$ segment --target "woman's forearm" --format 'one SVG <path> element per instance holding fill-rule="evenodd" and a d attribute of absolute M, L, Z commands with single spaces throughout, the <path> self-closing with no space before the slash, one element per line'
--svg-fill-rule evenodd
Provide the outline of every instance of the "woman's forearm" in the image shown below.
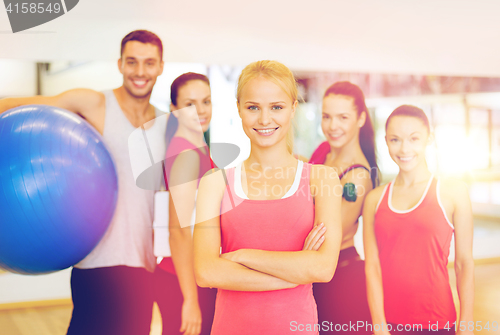
<path fill-rule="evenodd" d="M 385 316 L 383 300 L 384 300 L 383 294 L 383 290 L 381 273 L 379 269 L 374 269 L 373 266 L 368 266 L 366 269 L 366 276 L 367 298 L 373 325 L 380 325 L 376 328 L 381 329 L 387 329 L 387 324 Z"/>
<path fill-rule="evenodd" d="M 197 301 L 198 298 L 197 289 L 194 272 L 193 249 L 192 237 L 191 236 L 190 227 L 180 228 L 170 231 L 170 235 L 169 239 L 172 258 L 184 300 L 188 300 Z"/>
<path fill-rule="evenodd" d="M 242 291 L 265 291 L 278 290 L 296 287 L 298 285 L 281 279 L 246 267 L 242 265 L 226 259 L 218 258 L 211 261 L 205 261 L 197 263 L 195 270 L 197 282 L 199 286 L 206 287 L 213 287 L 227 290 Z"/>
<path fill-rule="evenodd" d="M 194 256 L 196 280 L 199 286 L 206 287 L 213 287 L 221 289 L 239 291 L 263 291 L 278 290 L 296 287 L 298 285 L 268 274 L 251 269 L 245 266 L 224 258 L 220 253 L 222 243 L 221 239 L 222 235 L 220 220 L 220 211 L 222 199 L 226 186 L 225 178 L 220 170 L 203 177 L 200 183 L 196 209 L 196 224 L 194 230 Z"/>
<path fill-rule="evenodd" d="M 307 250 L 299 251 L 271 251 L 252 249 L 240 249 L 229 257 L 233 261 L 255 270 L 261 272 L 280 278 L 288 282 L 299 284 L 307 284 L 315 282 L 327 282 L 331 280 L 337 264 L 338 256 L 330 260 L 330 264 L 326 264 L 325 257 L 318 251 Z"/>
<path fill-rule="evenodd" d="M 472 259 L 465 261 L 455 261 L 455 269 L 457 281 L 457 289 L 459 297 L 460 303 L 460 322 L 466 323 L 467 325 L 469 321 L 473 321 L 474 290 L 474 263 Z"/>

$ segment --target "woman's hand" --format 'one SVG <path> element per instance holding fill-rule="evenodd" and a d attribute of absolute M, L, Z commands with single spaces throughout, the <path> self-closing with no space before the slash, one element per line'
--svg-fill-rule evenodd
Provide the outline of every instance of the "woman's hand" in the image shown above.
<path fill-rule="evenodd" d="M 319 249 L 325 240 L 325 236 L 324 235 L 326 231 L 326 228 L 323 223 L 321 223 L 313 228 L 307 236 L 302 250 L 310 250 L 315 251 L 319 250 Z"/>
<path fill-rule="evenodd" d="M 182 307 L 181 325 L 180 332 L 186 335 L 196 335 L 200 334 L 201 330 L 201 324 L 202 320 L 201 311 L 197 300 L 191 300 L 187 299 L 189 300 L 184 300 Z"/>

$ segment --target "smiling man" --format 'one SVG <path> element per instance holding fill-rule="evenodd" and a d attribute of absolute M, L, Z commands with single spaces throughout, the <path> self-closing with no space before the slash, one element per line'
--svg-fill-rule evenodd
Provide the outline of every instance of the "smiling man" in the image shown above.
<path fill-rule="evenodd" d="M 149 103 L 152 90 L 157 78 L 163 71 L 162 54 L 163 50 L 161 40 L 153 33 L 143 30 L 136 30 L 124 37 L 121 44 L 121 57 L 118 61 L 119 70 L 123 75 L 123 85 L 111 91 L 99 92 L 87 89 L 74 89 L 49 97 L 40 96 L 21 98 L 9 98 L 0 100 L 0 113 L 18 106 L 32 104 L 42 104 L 60 107 L 81 115 L 101 134 L 114 160 L 118 176 L 118 197 L 117 206 L 111 223 L 105 235 L 91 253 L 72 268 L 71 285 L 74 308 L 68 334 L 107 334 L 134 335 L 149 334 L 153 302 L 150 280 L 155 266 L 152 241 L 153 203 L 154 191 L 140 189 L 135 184 L 132 172 L 128 148 L 128 137 L 135 129 L 163 114 Z M 155 125 L 155 132 L 160 127 L 166 127 L 166 117 L 154 120 L 165 124 Z"/>

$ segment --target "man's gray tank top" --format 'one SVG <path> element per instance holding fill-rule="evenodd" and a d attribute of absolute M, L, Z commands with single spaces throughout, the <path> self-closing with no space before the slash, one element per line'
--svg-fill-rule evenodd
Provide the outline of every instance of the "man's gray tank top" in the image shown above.
<path fill-rule="evenodd" d="M 114 161 L 118 177 L 118 198 L 115 212 L 109 227 L 101 240 L 91 253 L 76 265 L 76 268 L 85 269 L 116 266 L 123 265 L 133 267 L 143 267 L 152 272 L 157 262 L 153 254 L 153 218 L 154 190 L 147 190 L 137 187 L 133 175 L 129 153 L 128 143 L 130 134 L 136 129 L 129 121 L 121 109 L 113 91 L 104 91 L 106 103 L 105 120 L 103 133 L 104 141 Z M 145 131 L 154 131 L 157 135 L 160 134 L 159 142 L 164 143 L 167 117 L 160 118 L 164 113 L 155 108 L 156 119 L 153 127 Z M 165 155 L 165 144 L 154 147 L 160 151 L 155 155 Z M 157 130 L 162 126 L 163 132 Z"/>

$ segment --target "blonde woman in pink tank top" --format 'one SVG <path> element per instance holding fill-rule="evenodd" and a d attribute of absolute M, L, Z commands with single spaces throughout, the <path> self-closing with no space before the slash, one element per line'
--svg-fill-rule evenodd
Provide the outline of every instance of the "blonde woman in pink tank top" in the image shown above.
<path fill-rule="evenodd" d="M 330 282 L 336 267 L 341 239 L 341 226 L 340 209 L 342 189 L 335 171 L 329 167 L 299 162 L 292 154 L 292 121 L 298 103 L 295 80 L 290 70 L 280 63 L 273 61 L 260 61 L 248 65 L 240 76 L 237 89 L 238 109 L 244 131 L 251 141 L 251 152 L 249 158 L 235 168 L 209 172 L 203 177 L 199 187 L 196 224 L 194 234 L 195 274 L 199 286 L 218 288 L 215 314 L 212 330 L 213 335 L 246 334 L 259 335 L 292 334 L 298 331 L 302 334 L 318 334 L 317 312 L 312 290 L 312 282 Z"/>

